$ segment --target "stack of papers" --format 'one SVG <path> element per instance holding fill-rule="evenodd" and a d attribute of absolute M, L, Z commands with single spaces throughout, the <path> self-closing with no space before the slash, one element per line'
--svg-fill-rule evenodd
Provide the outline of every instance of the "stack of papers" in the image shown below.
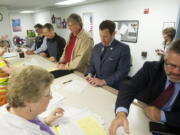
<path fill-rule="evenodd" d="M 65 112 L 63 117 L 58 119 L 56 122 L 57 123 L 52 123 L 56 126 L 52 127 L 53 132 L 54 131 L 56 135 L 107 135 L 106 132 L 103 127 L 104 122 L 102 120 L 98 115 L 90 111 L 88 108 L 80 109 L 69 107 L 64 107 Z"/>

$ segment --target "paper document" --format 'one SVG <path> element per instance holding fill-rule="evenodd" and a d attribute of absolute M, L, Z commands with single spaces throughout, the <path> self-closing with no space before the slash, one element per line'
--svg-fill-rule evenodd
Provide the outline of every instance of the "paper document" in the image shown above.
<path fill-rule="evenodd" d="M 49 73 L 50 72 L 56 70 L 58 70 L 58 68 L 54 68 L 56 67 L 52 68 L 49 68 L 47 69 Z"/>
<path fill-rule="evenodd" d="M 79 127 L 78 129 L 78 127 L 75 123 L 71 122 L 71 123 L 60 125 L 56 127 L 56 131 L 53 130 L 56 135 L 59 135 L 56 133 L 60 133 L 60 135 L 84 135 L 80 129 Z"/>
<path fill-rule="evenodd" d="M 84 135 L 107 135 L 105 131 L 97 122 L 93 117 L 86 117 L 84 118 L 83 118 L 77 121 L 78 126 L 79 126 L 82 131 Z"/>
<path fill-rule="evenodd" d="M 123 24 L 120 29 L 119 32 L 119 33 L 123 35 L 127 32 L 128 28 L 128 26 L 124 24 Z"/>
<path fill-rule="evenodd" d="M 66 81 L 69 83 L 63 82 L 64 85 L 63 90 L 71 92 L 80 93 L 84 90 L 85 90 L 85 87 L 89 84 L 85 81 L 79 80 L 73 80 L 69 81 L 70 82 Z"/>
<path fill-rule="evenodd" d="M 3 53 L 5 54 L 1 57 L 5 58 L 8 58 L 17 56 L 18 54 L 14 52 L 15 53 Z"/>
<path fill-rule="evenodd" d="M 53 127 L 52 129 L 56 135 L 107 135 L 105 131 L 96 120 L 93 116 L 88 116 L 86 117 L 82 117 L 82 118 L 78 120 L 73 120 L 72 122 L 72 120 L 65 123 L 62 123 L 57 126 Z"/>

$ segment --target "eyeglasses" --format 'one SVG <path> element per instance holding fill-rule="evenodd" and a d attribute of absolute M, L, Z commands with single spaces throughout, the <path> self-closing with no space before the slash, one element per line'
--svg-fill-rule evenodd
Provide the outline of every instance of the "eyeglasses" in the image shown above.
<path fill-rule="evenodd" d="M 180 70 L 180 66 L 178 66 L 174 64 L 168 63 L 166 60 L 164 64 L 167 68 L 176 69 L 177 67 L 179 71 Z"/>

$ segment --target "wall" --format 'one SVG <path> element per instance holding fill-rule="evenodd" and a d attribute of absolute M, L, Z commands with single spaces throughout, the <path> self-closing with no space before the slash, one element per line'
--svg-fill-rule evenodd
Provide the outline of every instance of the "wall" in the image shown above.
<path fill-rule="evenodd" d="M 7 35 L 5 34 L 9 35 L 10 39 L 12 37 L 12 33 L 10 24 L 9 13 L 8 9 L 5 7 L 0 7 L 0 13 L 4 14 L 3 15 L 3 20 L 4 21 L 0 22 L 0 36 L 3 35 Z"/>
<path fill-rule="evenodd" d="M 34 23 L 34 24 L 41 23 L 43 25 L 46 23 L 51 23 L 51 15 L 50 11 L 43 11 L 38 13 L 37 13 L 33 15 Z"/>
<path fill-rule="evenodd" d="M 161 33 L 163 25 L 163 22 L 167 22 L 171 21 L 175 22 L 177 18 L 179 0 L 153 0 L 149 1 L 145 0 L 112 0 L 110 1 L 102 2 L 94 4 L 80 6 L 68 8 L 56 9 L 49 11 L 50 15 L 55 14 L 55 16 L 60 17 L 66 18 L 72 13 L 77 13 L 81 15 L 87 12 L 93 12 L 93 27 L 94 31 L 93 36 L 95 43 L 101 42 L 100 41 L 98 27 L 101 21 L 106 19 L 117 20 L 139 20 L 139 24 L 138 41 L 137 43 L 131 43 L 125 42 L 130 46 L 133 62 L 133 66 L 130 74 L 133 75 L 143 64 L 146 61 L 158 60 L 159 56 L 156 55 L 154 50 L 158 48 L 162 48 L 161 44 L 163 39 Z M 63 36 L 67 39 L 68 35 L 68 30 L 56 29 L 57 33 Z M 147 59 L 143 59 L 141 56 L 141 51 L 148 51 Z M 144 8 L 150 8 L 150 14 L 143 14 Z M 39 18 L 39 22 L 44 19 L 43 17 Z M 41 16 L 40 13 L 38 13 L 38 16 Z M 35 18 L 35 23 L 37 20 Z"/>
<path fill-rule="evenodd" d="M 11 12 L 10 15 L 10 23 L 12 19 L 20 19 L 21 21 L 21 27 L 22 31 L 20 32 L 12 32 L 13 37 L 14 36 L 16 35 L 22 37 L 20 38 L 25 38 L 27 34 L 27 30 L 34 30 L 34 22 L 33 15 L 31 14 L 23 14 L 15 12 L 16 13 Z M 11 29 L 12 31 L 12 28 Z"/>

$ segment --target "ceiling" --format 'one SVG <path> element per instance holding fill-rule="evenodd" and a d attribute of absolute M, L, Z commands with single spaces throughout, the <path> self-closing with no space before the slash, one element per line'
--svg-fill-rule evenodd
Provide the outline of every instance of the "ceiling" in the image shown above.
<path fill-rule="evenodd" d="M 55 5 L 56 2 L 65 1 L 63 0 L 0 0 L 0 7 L 6 7 L 11 10 L 38 10 L 49 8 L 58 8 L 67 7 L 86 4 L 97 2 L 108 1 L 106 0 L 86 0 L 86 1 L 79 4 L 72 5 L 68 6 L 59 6 Z"/>

